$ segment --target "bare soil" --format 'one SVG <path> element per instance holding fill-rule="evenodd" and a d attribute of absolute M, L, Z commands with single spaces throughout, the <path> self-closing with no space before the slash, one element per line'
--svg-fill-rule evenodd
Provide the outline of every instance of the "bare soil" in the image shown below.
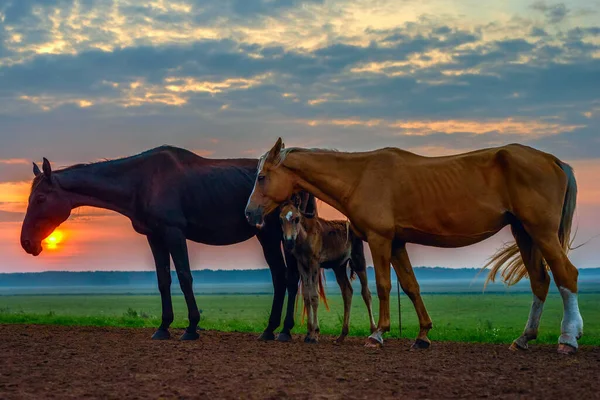
<path fill-rule="evenodd" d="M 136 329 L 15 325 L 0 325 L 0 399 L 77 398 L 132 399 L 251 398 L 270 399 L 293 398 L 306 399 L 329 398 L 337 399 L 420 398 L 538 398 L 585 399 L 600 398 L 600 347 L 582 347 L 574 357 L 556 354 L 556 346 L 535 345 L 527 352 L 512 352 L 504 345 L 449 343 L 434 343 L 428 351 L 409 351 L 410 340 L 387 340 L 383 349 L 364 349 L 362 339 L 350 338 L 342 345 L 334 345 L 331 338 L 323 337 L 318 345 L 304 344 L 299 336 L 292 343 L 258 342 L 255 335 L 239 333 L 201 332 L 200 340 L 193 342 L 181 342 L 175 339 L 159 342 L 150 340 L 152 329 Z M 173 337 L 179 337 L 182 331 L 172 330 Z"/>

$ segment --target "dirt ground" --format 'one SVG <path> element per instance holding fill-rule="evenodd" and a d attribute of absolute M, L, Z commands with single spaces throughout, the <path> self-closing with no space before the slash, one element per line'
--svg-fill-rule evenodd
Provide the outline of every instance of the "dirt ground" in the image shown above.
<path fill-rule="evenodd" d="M 410 353 L 408 340 L 387 340 L 384 349 L 364 349 L 362 339 L 351 338 L 342 345 L 333 345 L 330 338 L 325 338 L 317 345 L 304 344 L 299 336 L 293 343 L 259 343 L 254 334 L 202 332 L 199 342 L 181 342 L 174 339 L 162 342 L 150 341 L 151 329 L 94 328 L 20 325 L 0 325 L 0 399 L 43 398 L 98 398 L 131 399 L 164 398 L 169 399 L 208 398 L 296 398 L 305 399 L 328 398 L 350 399 L 355 398 L 373 399 L 394 397 L 426 399 L 451 398 L 600 398 L 600 347 L 582 347 L 576 356 L 562 356 L 555 353 L 555 346 L 536 345 L 528 352 L 512 353 L 503 345 L 486 345 L 447 343 L 435 343 L 429 351 Z M 179 335 L 182 331 L 172 330 L 172 336 Z"/>

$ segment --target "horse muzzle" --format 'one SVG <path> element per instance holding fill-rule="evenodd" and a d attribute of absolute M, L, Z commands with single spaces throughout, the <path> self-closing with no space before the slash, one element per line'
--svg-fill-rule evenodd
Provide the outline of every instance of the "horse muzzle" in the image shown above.
<path fill-rule="evenodd" d="M 288 251 L 293 251 L 295 247 L 295 241 L 292 239 L 283 238 L 285 239 L 283 241 L 284 249 Z"/>
<path fill-rule="evenodd" d="M 38 256 L 42 251 L 42 247 L 41 243 L 34 243 L 31 241 L 27 239 L 22 239 L 21 241 L 21 245 L 25 252 L 34 256 Z"/>
<path fill-rule="evenodd" d="M 257 209 L 250 210 L 246 210 L 246 218 L 249 224 L 256 227 L 256 228 L 261 229 L 264 227 L 264 219 L 263 215 L 262 208 L 255 208 Z"/>

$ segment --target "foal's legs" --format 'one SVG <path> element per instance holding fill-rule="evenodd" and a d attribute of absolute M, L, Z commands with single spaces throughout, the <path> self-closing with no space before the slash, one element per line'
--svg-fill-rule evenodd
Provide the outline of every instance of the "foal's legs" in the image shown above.
<path fill-rule="evenodd" d="M 162 321 L 160 326 L 157 331 L 153 334 L 152 339 L 157 340 L 165 340 L 170 338 L 169 327 L 174 318 L 171 295 L 170 255 L 166 244 L 162 238 L 155 236 L 147 236 L 148 241 L 154 258 L 159 290 L 161 296 L 162 312 Z"/>
<path fill-rule="evenodd" d="M 391 288 L 390 261 L 391 255 L 391 240 L 375 234 L 368 236 L 368 242 L 373 258 L 375 273 L 377 290 L 379 301 L 379 317 L 377 329 L 368 338 L 365 344 L 368 347 L 377 347 L 383 345 L 383 339 L 382 335 L 390 330 L 390 308 L 389 299 Z"/>
<path fill-rule="evenodd" d="M 193 291 L 193 279 L 190 268 L 188 254 L 187 245 L 185 236 L 181 230 L 176 228 L 167 228 L 165 234 L 166 242 L 170 253 L 173 259 L 180 284 L 181 289 L 184 295 L 187 304 L 189 324 L 185 332 L 180 339 L 183 340 L 194 340 L 199 338 L 197 328 L 200 318 L 199 312 Z"/>
<path fill-rule="evenodd" d="M 281 342 L 288 342 L 292 340 L 291 335 L 291 331 L 295 325 L 294 318 L 295 300 L 296 300 L 298 289 L 299 274 L 298 267 L 298 263 L 295 257 L 290 253 L 286 251 L 285 253 L 285 262 L 287 266 L 286 273 L 287 271 L 286 278 L 287 292 L 288 296 L 286 314 L 283 329 L 277 337 L 277 340 Z"/>
<path fill-rule="evenodd" d="M 313 262 L 310 267 L 309 279 L 310 285 L 310 291 L 309 291 L 311 311 L 312 323 L 311 339 L 310 343 L 317 343 L 318 341 L 320 330 L 318 318 L 319 295 L 318 294 L 319 288 L 319 284 L 320 264 L 317 262 Z"/>
<path fill-rule="evenodd" d="M 307 266 L 301 265 L 299 271 L 300 269 L 300 277 L 302 281 L 303 289 L 302 291 L 303 295 L 304 307 L 306 311 L 307 315 L 307 334 L 304 340 L 305 343 L 315 343 L 313 336 L 314 329 L 313 320 L 313 314 L 311 298 L 312 292 L 312 286 L 310 274 L 310 270 Z"/>
<path fill-rule="evenodd" d="M 432 328 L 432 322 L 429 316 L 420 294 L 420 288 L 415 276 L 404 244 L 395 248 L 392 257 L 392 263 L 400 281 L 403 291 L 406 293 L 413 303 L 419 320 L 420 330 L 416 340 L 412 347 L 414 349 L 428 349 L 431 343 L 427 336 L 428 331 Z"/>
<path fill-rule="evenodd" d="M 567 354 L 576 353 L 578 346 L 577 340 L 583 335 L 583 321 L 578 307 L 577 290 L 578 292 L 577 284 L 578 272 L 568 258 L 560 243 L 558 236 L 555 230 L 546 230 L 537 229 L 530 232 L 536 244 L 540 249 L 544 258 L 551 270 L 556 284 L 563 300 L 563 318 L 561 326 L 561 334 L 559 338 L 559 353 Z"/>
<path fill-rule="evenodd" d="M 533 243 L 532 239 L 520 223 L 515 223 L 511 227 L 523 261 L 527 270 L 533 295 L 533 300 L 527 323 L 522 335 L 514 341 L 510 347 L 511 350 L 519 349 L 524 350 L 528 349 L 528 342 L 537 338 L 539 324 L 543 310 L 544 303 L 549 289 L 550 278 L 547 272 L 544 264 L 542 255 L 538 247 Z"/>
<path fill-rule="evenodd" d="M 344 306 L 344 310 L 343 325 L 341 335 L 333 343 L 340 343 L 344 340 L 348 333 L 349 329 L 349 323 L 350 313 L 353 291 L 353 289 L 347 275 L 346 267 L 346 263 L 338 266 L 333 269 L 336 277 L 337 282 L 341 290 Z"/>

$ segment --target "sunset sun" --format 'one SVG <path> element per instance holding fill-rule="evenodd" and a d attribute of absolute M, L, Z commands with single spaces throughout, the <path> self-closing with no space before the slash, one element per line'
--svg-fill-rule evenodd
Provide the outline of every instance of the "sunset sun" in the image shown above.
<path fill-rule="evenodd" d="M 51 250 L 55 250 L 57 249 L 59 244 L 63 241 L 64 237 L 64 236 L 63 232 L 59 230 L 55 230 L 52 234 L 45 239 L 44 242 L 46 245 L 47 249 Z"/>

